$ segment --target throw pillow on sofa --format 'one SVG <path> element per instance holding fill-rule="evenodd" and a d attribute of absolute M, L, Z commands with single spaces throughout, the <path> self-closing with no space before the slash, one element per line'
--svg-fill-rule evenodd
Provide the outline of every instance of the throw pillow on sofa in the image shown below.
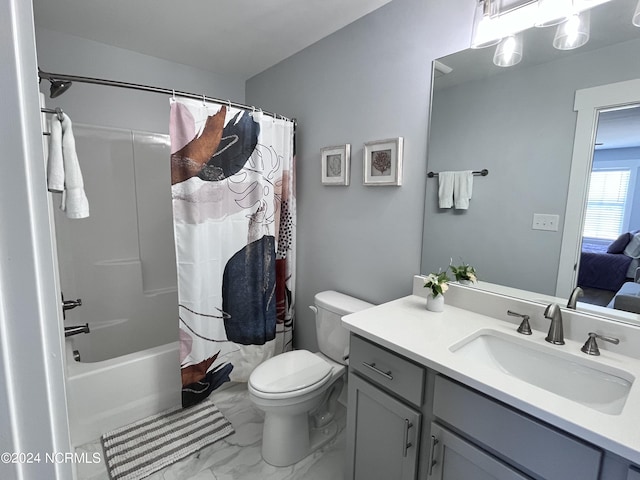
<path fill-rule="evenodd" d="M 619 254 L 623 252 L 631 240 L 632 236 L 630 232 L 625 232 L 618 237 L 615 241 L 610 244 L 607 250 L 607 253 L 614 254 Z"/>

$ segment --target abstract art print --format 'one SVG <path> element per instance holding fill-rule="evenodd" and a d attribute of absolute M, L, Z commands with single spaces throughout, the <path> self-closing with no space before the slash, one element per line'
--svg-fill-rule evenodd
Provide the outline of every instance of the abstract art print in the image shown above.
<path fill-rule="evenodd" d="M 399 186 L 402 184 L 402 172 L 403 138 L 401 137 L 396 138 L 370 142 L 365 143 L 364 149 L 363 168 L 363 184 L 369 186 L 388 186 L 386 185 Z"/>

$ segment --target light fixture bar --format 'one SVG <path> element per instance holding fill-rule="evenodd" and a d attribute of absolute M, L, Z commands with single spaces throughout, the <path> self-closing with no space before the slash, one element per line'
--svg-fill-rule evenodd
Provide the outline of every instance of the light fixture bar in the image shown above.
<path fill-rule="evenodd" d="M 498 8 L 493 15 L 485 16 L 476 14 L 476 21 L 474 24 L 474 33 L 472 39 L 472 48 L 480 48 L 486 46 L 494 45 L 502 39 L 514 34 L 528 29 L 532 27 L 536 21 L 539 21 L 538 12 L 538 1 L 532 1 L 525 4 L 520 4 L 516 7 L 503 11 Z M 573 13 L 579 13 L 605 3 L 607 3 L 612 0 L 573 0 Z M 484 0 L 483 5 L 479 5 L 479 9 L 491 7 L 496 10 L 496 0 Z M 637 20 L 640 24 L 640 13 Z M 485 5 L 488 1 L 489 5 Z"/>

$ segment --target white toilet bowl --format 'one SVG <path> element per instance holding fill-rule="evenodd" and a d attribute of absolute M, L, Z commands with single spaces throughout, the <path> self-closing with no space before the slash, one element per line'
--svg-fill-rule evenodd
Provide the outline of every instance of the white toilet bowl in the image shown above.
<path fill-rule="evenodd" d="M 254 405 L 265 412 L 262 445 L 262 456 L 267 463 L 276 466 L 286 466 L 297 462 L 332 439 L 337 434 L 337 427 L 332 420 L 336 400 L 342 389 L 345 366 L 337 363 L 319 353 L 314 353 L 304 350 L 298 350 L 284 353 L 268 360 L 256 368 L 250 378 L 248 386 L 250 397 Z"/>
<path fill-rule="evenodd" d="M 345 383 L 345 364 L 349 349 L 349 333 L 341 324 L 342 316 L 374 306 L 369 303 L 335 291 L 324 291 L 315 295 L 314 306 L 309 307 L 314 310 L 319 353 L 312 353 L 306 350 L 301 350 L 283 353 L 272 358 L 261 364 L 251 373 L 248 384 L 250 398 L 257 407 L 265 412 L 265 420 L 263 429 L 262 456 L 266 462 L 275 466 L 286 466 L 297 462 L 332 439 L 337 434 L 337 426 L 333 419 L 338 398 Z"/>

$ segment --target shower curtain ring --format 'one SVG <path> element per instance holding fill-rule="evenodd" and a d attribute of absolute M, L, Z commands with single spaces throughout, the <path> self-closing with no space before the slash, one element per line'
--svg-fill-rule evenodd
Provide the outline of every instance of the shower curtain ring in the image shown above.
<path fill-rule="evenodd" d="M 207 107 L 206 106 L 206 98 L 204 94 L 202 95 L 203 101 L 203 106 Z"/>
<path fill-rule="evenodd" d="M 173 100 L 176 100 L 175 89 L 172 89 L 172 96 Z"/>

